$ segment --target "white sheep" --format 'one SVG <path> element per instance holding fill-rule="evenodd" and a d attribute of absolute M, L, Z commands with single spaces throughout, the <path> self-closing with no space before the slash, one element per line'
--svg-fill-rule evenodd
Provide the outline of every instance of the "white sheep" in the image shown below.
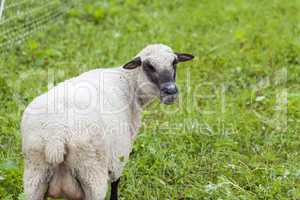
<path fill-rule="evenodd" d="M 176 99 L 178 91 L 175 82 L 177 63 L 193 59 L 192 54 L 174 53 L 170 47 L 160 44 L 154 44 L 146 47 L 132 60 L 121 67 L 115 68 L 97 69 L 84 73 L 77 77 L 64 81 L 46 93 L 34 99 L 24 112 L 21 124 L 21 129 L 23 140 L 23 151 L 25 159 L 24 184 L 25 193 L 28 200 L 42 200 L 48 196 L 54 198 L 63 198 L 75 200 L 104 200 L 108 186 L 108 182 L 112 183 L 111 199 L 117 199 L 117 188 L 120 176 L 132 150 L 132 146 L 141 122 L 141 113 L 144 107 L 156 97 L 160 97 L 161 102 L 167 104 L 171 103 Z"/>

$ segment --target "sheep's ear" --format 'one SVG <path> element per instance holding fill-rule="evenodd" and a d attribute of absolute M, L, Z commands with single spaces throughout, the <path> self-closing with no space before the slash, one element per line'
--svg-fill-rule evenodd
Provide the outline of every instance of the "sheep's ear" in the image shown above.
<path fill-rule="evenodd" d="M 122 67 L 125 69 L 133 69 L 141 65 L 142 63 L 141 58 L 139 57 L 137 57 L 127 63 Z"/>
<path fill-rule="evenodd" d="M 194 56 L 190 54 L 185 53 L 181 53 L 175 52 L 175 53 L 177 56 L 177 62 L 183 62 L 191 60 L 195 57 Z"/>

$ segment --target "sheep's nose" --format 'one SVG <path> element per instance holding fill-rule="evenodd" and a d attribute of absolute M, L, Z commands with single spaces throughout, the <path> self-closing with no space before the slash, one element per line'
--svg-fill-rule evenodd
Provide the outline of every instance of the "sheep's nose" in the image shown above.
<path fill-rule="evenodd" d="M 164 85 L 163 83 L 162 92 L 163 92 L 168 95 L 173 95 L 178 93 L 178 90 L 175 84 L 173 83 L 165 83 Z"/>

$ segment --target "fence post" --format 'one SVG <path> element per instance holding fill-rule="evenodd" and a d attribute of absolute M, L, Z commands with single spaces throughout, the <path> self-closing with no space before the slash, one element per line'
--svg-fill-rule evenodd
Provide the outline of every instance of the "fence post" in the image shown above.
<path fill-rule="evenodd" d="M 0 9 L 0 21 L 2 16 L 4 10 L 4 6 L 5 0 L 1 0 Z"/>

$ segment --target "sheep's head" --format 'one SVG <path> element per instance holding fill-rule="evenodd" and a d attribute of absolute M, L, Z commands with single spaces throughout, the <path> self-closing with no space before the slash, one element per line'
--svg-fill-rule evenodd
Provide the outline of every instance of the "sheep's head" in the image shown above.
<path fill-rule="evenodd" d="M 150 45 L 145 48 L 132 60 L 124 65 L 123 68 L 127 69 L 131 69 L 140 68 L 143 76 L 144 77 L 143 82 L 142 90 L 147 87 L 144 92 L 145 94 L 152 93 L 151 95 L 159 96 L 162 103 L 166 104 L 170 104 L 174 102 L 178 95 L 178 90 L 176 84 L 176 67 L 178 63 L 187 61 L 191 60 L 195 57 L 189 54 L 183 53 L 177 53 L 173 52 L 171 48 L 165 45 L 159 44 L 153 44 L 155 45 Z"/>

